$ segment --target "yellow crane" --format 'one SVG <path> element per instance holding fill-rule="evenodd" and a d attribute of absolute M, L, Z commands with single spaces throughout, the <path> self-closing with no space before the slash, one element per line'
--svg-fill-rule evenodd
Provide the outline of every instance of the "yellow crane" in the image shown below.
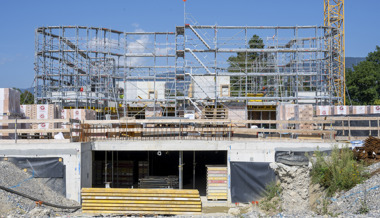
<path fill-rule="evenodd" d="M 324 26 L 331 27 L 326 30 L 328 35 L 332 36 L 330 41 L 326 42 L 326 46 L 331 53 L 326 55 L 328 63 L 328 67 L 330 72 L 331 77 L 329 79 L 329 91 L 333 92 L 337 94 L 336 96 L 342 99 L 337 103 L 340 105 L 345 105 L 345 44 L 345 37 L 344 14 L 344 0 L 324 0 Z"/>

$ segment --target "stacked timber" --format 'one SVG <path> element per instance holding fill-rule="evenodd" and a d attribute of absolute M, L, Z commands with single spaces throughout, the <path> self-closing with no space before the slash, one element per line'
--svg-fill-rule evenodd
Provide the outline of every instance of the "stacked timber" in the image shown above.
<path fill-rule="evenodd" d="M 20 92 L 17 90 L 9 88 L 0 88 L 0 120 L 4 120 L 15 119 L 16 117 L 20 112 Z M 0 133 L 0 139 L 14 139 L 16 134 L 12 133 Z M 0 123 L 0 129 L 14 129 L 16 124 L 12 124 Z M 17 128 L 21 127 L 22 126 L 18 124 Z"/>
<path fill-rule="evenodd" d="M 84 109 L 62 109 L 60 112 L 60 118 L 63 119 L 74 119 L 82 121 L 85 120 L 96 120 L 96 113 L 94 110 Z M 71 128 L 74 129 L 80 129 L 80 123 L 73 123 Z M 72 136 L 79 136 L 79 134 L 78 130 L 72 132 Z M 71 127 L 68 125 L 64 125 L 63 123 L 62 128 L 67 129 Z"/>
<path fill-rule="evenodd" d="M 60 106 L 52 104 L 33 104 L 35 105 L 31 105 L 31 119 L 34 119 L 41 120 L 41 122 L 37 124 L 32 124 L 32 129 L 52 129 L 57 128 L 57 125 L 53 123 L 44 123 L 43 120 L 49 120 L 61 118 L 59 116 Z"/>
<path fill-rule="evenodd" d="M 295 110 L 295 105 L 293 104 L 281 104 L 277 106 L 276 111 L 276 119 L 279 120 L 294 120 L 296 119 L 295 116 L 296 115 Z M 285 129 L 289 128 L 288 124 L 277 124 L 277 128 L 280 129 Z"/>
<path fill-rule="evenodd" d="M 201 201 L 198 190 L 185 190 L 163 189 L 133 189 L 111 188 L 82 188 L 81 194 L 82 202 L 82 213 L 88 213 L 103 214 L 107 213 L 112 214 L 135 215 L 200 215 L 202 210 Z"/>
<path fill-rule="evenodd" d="M 313 120 L 313 105 L 311 104 L 305 104 L 301 105 L 297 105 L 295 109 L 296 113 L 295 114 L 296 119 L 300 120 L 304 120 L 309 121 Z M 300 123 L 302 124 L 299 124 L 299 129 L 310 130 L 311 130 L 314 128 L 312 124 L 308 123 L 309 124 L 304 123 Z"/>
<path fill-rule="evenodd" d="M 178 176 L 166 176 L 168 177 L 162 176 L 146 176 L 148 177 L 140 178 L 139 181 L 139 188 L 168 188 L 172 189 L 173 188 L 175 189 L 179 187 L 179 183 Z"/>
<path fill-rule="evenodd" d="M 148 161 L 139 161 L 138 164 L 138 175 L 139 179 L 149 176 L 149 165 Z"/>
<path fill-rule="evenodd" d="M 228 110 L 225 108 L 221 106 L 216 107 L 212 106 L 206 106 L 208 107 L 204 107 L 202 111 L 202 119 L 227 119 L 228 117 Z"/>
<path fill-rule="evenodd" d="M 223 165 L 206 165 L 207 169 L 207 199 L 210 200 L 227 200 L 228 196 L 228 192 L 227 179 L 228 175 L 227 171 L 227 167 Z"/>

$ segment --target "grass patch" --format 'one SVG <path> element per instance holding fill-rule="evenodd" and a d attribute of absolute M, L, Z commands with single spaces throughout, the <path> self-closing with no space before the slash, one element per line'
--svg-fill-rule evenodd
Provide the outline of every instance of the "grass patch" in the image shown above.
<path fill-rule="evenodd" d="M 259 205 L 260 209 L 264 211 L 268 214 L 272 214 L 280 212 L 282 212 L 282 209 L 280 195 L 282 191 L 282 189 L 280 185 L 280 183 L 276 183 L 276 181 L 273 181 L 266 186 L 266 188 L 264 196 L 262 200 L 260 200 Z"/>
<path fill-rule="evenodd" d="M 364 164 L 355 160 L 352 150 L 347 147 L 340 149 L 335 145 L 330 156 L 323 155 L 318 149 L 314 154 L 316 158 L 311 171 L 311 178 L 313 183 L 317 183 L 326 188 L 327 196 L 331 196 L 338 191 L 344 190 L 348 190 L 365 180 L 367 177 L 364 171 Z"/>

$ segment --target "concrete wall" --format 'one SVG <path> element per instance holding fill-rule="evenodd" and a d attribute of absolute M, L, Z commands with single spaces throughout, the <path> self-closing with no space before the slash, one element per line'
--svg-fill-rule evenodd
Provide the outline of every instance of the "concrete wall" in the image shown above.
<path fill-rule="evenodd" d="M 31 157 L 29 158 L 38 157 L 60 157 L 63 159 L 63 163 L 66 167 L 66 197 L 73 200 L 80 202 L 81 176 L 81 143 L 54 143 L 54 140 L 45 140 L 51 143 L 29 143 L 25 144 L 17 143 L 19 144 L 11 143 L 0 143 L 0 156 L 9 157 Z"/>
<path fill-rule="evenodd" d="M 93 161 L 92 152 L 92 145 L 89 141 L 88 143 L 82 143 L 81 146 L 81 166 L 81 188 L 85 187 L 88 188 L 92 187 L 92 159 Z"/>
<path fill-rule="evenodd" d="M 213 76 L 199 76 L 193 75 L 194 78 L 192 82 L 192 88 L 193 90 L 192 95 L 194 98 L 203 99 L 207 98 L 215 99 L 215 91 L 217 92 L 217 96 L 220 97 L 229 97 L 230 95 L 230 77 L 228 76 L 218 76 L 216 87 L 215 86 L 215 77 Z M 228 87 L 227 91 L 226 89 L 221 90 L 223 85 L 228 86 Z"/>
<path fill-rule="evenodd" d="M 314 142 L 270 141 L 213 141 L 191 140 L 157 140 L 155 141 L 126 141 L 94 142 L 92 145 L 92 150 L 97 151 L 111 150 L 118 151 L 209 151 L 224 150 L 230 152 L 230 161 L 257 162 L 274 162 L 274 155 L 277 148 L 287 148 L 298 149 L 302 148 L 315 149 L 319 146 L 321 148 L 332 148 L 333 143 Z"/>
<path fill-rule="evenodd" d="M 143 99 L 154 99 L 154 97 L 157 99 L 164 99 L 165 97 L 165 86 L 166 82 L 164 81 L 156 81 L 154 84 L 154 81 L 127 81 L 126 84 L 126 88 L 124 91 L 124 97 L 130 99 L 140 99 L 139 96 Z M 118 87 L 124 89 L 124 85 L 122 82 L 117 84 Z"/>

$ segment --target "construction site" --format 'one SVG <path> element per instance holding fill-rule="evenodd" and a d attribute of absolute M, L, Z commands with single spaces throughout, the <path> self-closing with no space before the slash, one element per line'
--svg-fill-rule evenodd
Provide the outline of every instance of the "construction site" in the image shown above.
<path fill-rule="evenodd" d="M 43 26 L 35 29 L 35 51 L 34 104 L 22 104 L 19 91 L 9 88 L 0 88 L 0 160 L 12 162 L 21 169 L 33 174 L 34 178 L 44 178 L 55 182 L 49 185 L 66 198 L 77 202 L 83 213 L 96 214 L 151 214 L 162 215 L 201 214 L 207 204 L 228 207 L 237 203 L 251 203 L 259 200 L 265 186 L 277 178 L 270 166 L 281 154 L 311 152 L 317 149 L 331 150 L 332 146 L 354 146 L 370 136 L 380 138 L 380 106 L 372 105 L 353 106 L 346 105 L 344 23 L 344 0 L 325 0 L 324 23 L 320 26 L 243 26 L 201 25 L 191 14 L 184 12 L 184 26 L 173 26 L 173 32 L 127 32 L 101 27 L 79 26 Z"/>

